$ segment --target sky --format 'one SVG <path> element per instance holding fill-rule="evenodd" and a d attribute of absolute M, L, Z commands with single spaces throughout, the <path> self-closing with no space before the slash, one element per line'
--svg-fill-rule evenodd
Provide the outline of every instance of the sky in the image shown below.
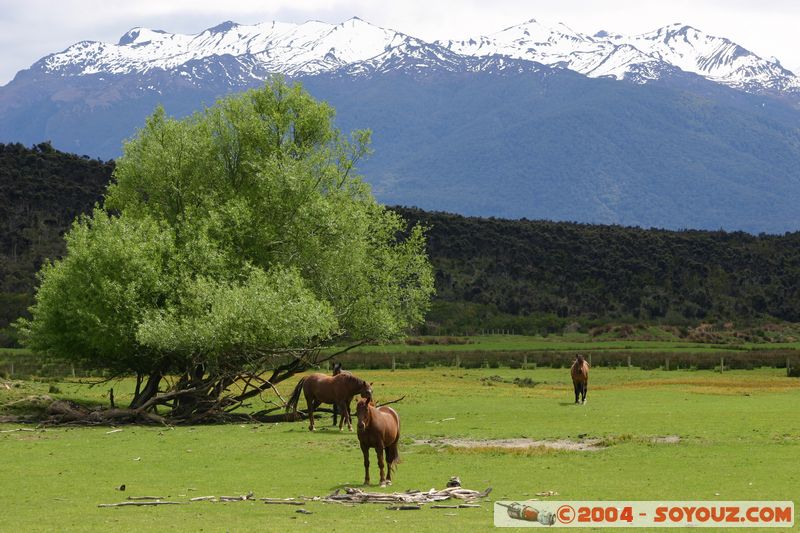
<path fill-rule="evenodd" d="M 410 0 L 385 2 L 372 0 L 0 0 L 0 86 L 8 83 L 18 71 L 27 68 L 43 56 L 60 51 L 81 40 L 115 42 L 130 29 L 138 26 L 176 33 L 194 34 L 227 20 L 249 25 L 273 20 L 300 23 L 310 20 L 338 23 L 355 16 L 373 24 L 429 40 L 472 37 L 489 34 L 531 19 L 547 24 L 564 23 L 576 31 L 593 34 L 600 30 L 626 34 L 644 33 L 675 22 L 685 23 L 712 35 L 726 37 L 762 57 L 777 57 L 785 67 L 800 74 L 800 50 L 797 33 L 800 28 L 800 2 L 793 0 L 463 0 L 456 1 Z"/>

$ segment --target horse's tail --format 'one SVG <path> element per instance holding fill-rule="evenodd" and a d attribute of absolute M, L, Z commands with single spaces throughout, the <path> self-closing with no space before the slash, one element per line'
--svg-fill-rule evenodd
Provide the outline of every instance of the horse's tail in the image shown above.
<path fill-rule="evenodd" d="M 302 392 L 304 383 L 306 379 L 305 377 L 300 379 L 298 383 L 292 393 L 286 405 L 286 411 L 296 413 L 297 411 L 297 407 L 301 392 Z"/>
<path fill-rule="evenodd" d="M 392 472 L 396 471 L 396 466 L 400 463 L 399 448 L 399 438 L 394 444 L 390 446 L 385 449 L 386 458 L 386 462 L 388 467 Z"/>
<path fill-rule="evenodd" d="M 400 421 L 399 416 L 394 410 L 387 406 L 394 418 L 397 426 L 396 431 L 396 437 L 394 443 L 385 449 L 387 466 L 392 471 L 396 471 L 396 467 L 400 462 L 399 450 L 400 434 Z M 371 395 L 369 400 L 372 401 Z"/>

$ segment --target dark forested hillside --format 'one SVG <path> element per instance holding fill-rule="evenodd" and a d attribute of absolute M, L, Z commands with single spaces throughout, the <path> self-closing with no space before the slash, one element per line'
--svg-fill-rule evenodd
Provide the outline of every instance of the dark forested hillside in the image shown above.
<path fill-rule="evenodd" d="M 421 222 L 429 227 L 429 252 L 436 271 L 437 295 L 430 313 L 428 331 L 474 331 L 485 328 L 505 328 L 528 333 L 556 331 L 571 323 L 594 324 L 606 321 L 634 321 L 686 324 L 712 320 L 756 321 L 769 320 L 800 321 L 800 232 L 779 236 L 703 231 L 671 231 L 557 222 L 474 218 L 407 208 L 394 208 L 411 222 Z M 7 326 L 31 304 L 36 272 L 46 258 L 57 258 L 64 252 L 63 233 L 78 214 L 88 211 L 102 196 L 113 169 L 113 164 L 59 152 L 45 142 L 28 149 L 19 144 L 0 145 L 0 345 L 12 343 Z"/>
<path fill-rule="evenodd" d="M 437 278 L 437 301 L 429 319 L 460 330 L 487 327 L 515 328 L 519 331 L 545 331 L 578 320 L 595 322 L 629 320 L 666 322 L 676 324 L 712 320 L 750 320 L 773 319 L 800 322 L 800 233 L 757 237 L 749 234 L 701 231 L 672 231 L 539 221 L 470 218 L 449 214 L 402 208 L 397 209 L 410 221 L 419 221 L 429 226 L 429 247 Z"/>
<path fill-rule="evenodd" d="M 99 201 L 113 171 L 113 164 L 61 152 L 53 149 L 49 143 L 41 143 L 29 149 L 20 144 L 0 144 L 0 345 L 9 343 L 6 328 L 9 322 L 20 316 L 32 302 L 32 289 L 36 273 L 46 258 L 58 258 L 64 252 L 63 233 L 78 214 L 89 211 L 95 202 Z"/>

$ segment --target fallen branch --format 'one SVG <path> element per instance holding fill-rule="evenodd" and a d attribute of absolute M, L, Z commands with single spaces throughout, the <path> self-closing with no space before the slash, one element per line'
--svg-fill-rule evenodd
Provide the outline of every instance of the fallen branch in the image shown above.
<path fill-rule="evenodd" d="M 258 498 L 266 504 L 275 504 L 298 505 L 303 505 L 306 501 L 310 500 L 314 500 L 314 498 L 304 498 L 303 500 L 299 500 L 295 498 L 272 498 L 267 497 L 263 498 Z"/>
<path fill-rule="evenodd" d="M 218 500 L 224 502 L 239 501 L 254 500 L 254 495 L 252 491 L 244 495 L 236 496 L 220 496 Z"/>
<path fill-rule="evenodd" d="M 347 506 L 363 503 L 376 503 L 388 505 L 387 509 L 396 510 L 417 510 L 424 504 L 440 502 L 454 498 L 465 502 L 455 505 L 433 505 L 432 508 L 452 509 L 457 508 L 475 508 L 481 506 L 473 504 L 477 500 L 485 497 L 492 491 L 491 487 L 481 492 L 460 487 L 449 487 L 441 490 L 437 490 L 433 488 L 426 492 L 416 490 L 394 493 L 366 492 L 355 488 L 345 487 L 343 491 L 339 489 L 325 497 L 309 497 L 303 496 L 296 498 L 259 498 L 264 504 L 302 506 L 307 501 L 321 501 L 327 503 L 335 503 Z M 221 502 L 252 501 L 256 500 L 252 491 L 246 494 L 237 496 L 201 496 L 192 498 L 186 502 L 165 501 L 160 496 L 129 496 L 126 502 L 107 504 L 99 504 L 98 507 L 142 506 L 161 505 L 175 505 L 202 501 Z"/>
<path fill-rule="evenodd" d="M 449 509 L 470 508 L 480 508 L 481 506 L 477 504 L 471 504 L 463 503 L 465 504 L 451 505 L 431 505 L 430 508 L 435 509 Z"/>
<path fill-rule="evenodd" d="M 380 403 L 376 405 L 376 407 L 380 407 L 388 405 L 402 401 L 405 397 L 405 395 L 403 395 L 403 396 L 397 399 L 386 402 Z"/>
<path fill-rule="evenodd" d="M 473 502 L 478 499 L 486 497 L 493 489 L 489 488 L 481 492 L 460 487 L 452 487 L 440 490 L 432 489 L 427 492 L 412 490 L 400 493 L 372 493 L 353 488 L 345 487 L 343 495 L 339 489 L 322 500 L 326 502 L 347 503 L 386 503 L 409 504 L 423 504 L 437 502 L 455 498 L 465 500 L 465 502 Z"/>
<path fill-rule="evenodd" d="M 98 504 L 98 507 L 110 507 L 133 506 L 145 506 L 168 505 L 180 505 L 186 502 L 162 501 L 126 501 L 126 502 L 107 504 Z"/>

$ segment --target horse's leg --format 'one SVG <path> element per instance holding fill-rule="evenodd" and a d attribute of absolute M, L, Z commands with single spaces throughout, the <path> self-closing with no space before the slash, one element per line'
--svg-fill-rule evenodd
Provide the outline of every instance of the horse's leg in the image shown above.
<path fill-rule="evenodd" d="M 580 383 L 576 381 L 573 382 L 573 383 L 575 399 L 575 404 L 579 403 L 580 394 L 581 388 Z"/>
<path fill-rule="evenodd" d="M 337 422 L 337 416 L 338 408 L 337 410 L 337 405 L 334 401 L 332 411 L 333 409 L 333 421 L 332 426 L 335 427 Z"/>
<path fill-rule="evenodd" d="M 364 485 L 369 485 L 370 481 L 369 474 L 369 467 L 370 463 L 369 458 L 369 447 L 362 443 L 361 448 L 364 460 L 365 478 Z"/>
<path fill-rule="evenodd" d="M 319 404 L 315 399 L 307 399 L 308 405 L 309 427 L 309 431 L 315 431 L 314 422 L 314 411 Z"/>
<path fill-rule="evenodd" d="M 582 403 L 585 404 L 586 402 L 586 397 L 588 389 L 588 380 L 583 383 L 582 388 Z"/>
<path fill-rule="evenodd" d="M 348 410 L 342 401 L 336 401 L 335 404 L 338 408 L 340 412 L 339 421 L 339 430 L 342 431 L 345 422 L 349 422 L 348 418 Z"/>
<path fill-rule="evenodd" d="M 353 398 L 349 398 L 344 401 L 343 406 L 343 416 L 346 416 L 347 425 L 348 427 L 348 431 L 353 432 L 350 411 L 350 404 Z"/>
<path fill-rule="evenodd" d="M 380 486 L 386 486 L 385 470 L 384 469 L 385 465 L 384 458 L 384 448 L 380 446 L 376 446 L 376 451 L 378 460 L 380 479 Z"/>
<path fill-rule="evenodd" d="M 391 486 L 392 482 L 392 470 L 393 466 L 392 461 L 396 461 L 398 456 L 397 443 L 386 449 L 387 473 L 386 484 Z"/>

